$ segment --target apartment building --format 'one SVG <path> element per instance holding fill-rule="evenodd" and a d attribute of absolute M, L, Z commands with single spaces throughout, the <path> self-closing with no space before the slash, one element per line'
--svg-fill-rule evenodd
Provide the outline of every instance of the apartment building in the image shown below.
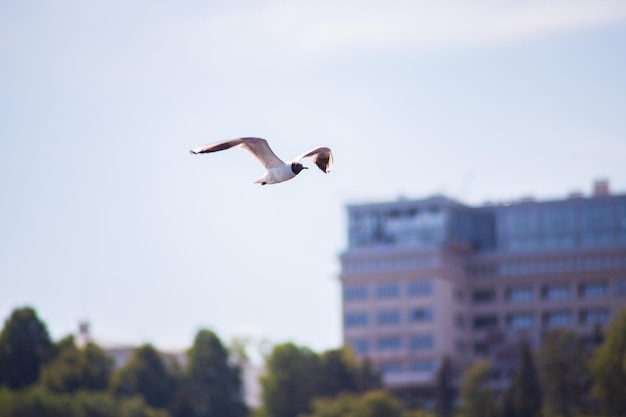
<path fill-rule="evenodd" d="M 382 373 L 385 384 L 398 392 L 429 388 L 443 356 L 448 355 L 461 367 L 478 358 L 488 358 L 495 367 L 495 383 L 505 385 L 513 370 L 520 338 L 525 337 L 537 349 L 546 330 L 558 326 L 568 327 L 584 336 L 592 335 L 594 326 L 606 324 L 616 310 L 626 305 L 626 195 L 611 195 L 607 181 L 597 181 L 590 196 L 575 194 L 559 200 L 539 201 L 527 198 L 514 202 L 470 207 L 441 195 L 423 199 L 348 205 L 348 246 L 341 256 L 341 280 L 343 292 L 343 338 L 362 358 L 367 356 Z"/>

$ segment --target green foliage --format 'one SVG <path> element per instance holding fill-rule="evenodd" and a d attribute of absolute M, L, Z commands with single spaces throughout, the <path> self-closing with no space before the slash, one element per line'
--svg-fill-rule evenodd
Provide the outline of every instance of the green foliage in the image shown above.
<path fill-rule="evenodd" d="M 355 392 L 358 388 L 358 362 L 351 348 L 345 346 L 339 349 L 325 351 L 320 357 L 317 396 L 331 397 L 343 392 Z"/>
<path fill-rule="evenodd" d="M 285 343 L 274 347 L 266 362 L 266 374 L 260 379 L 262 387 L 262 396 L 265 414 L 272 417 L 292 417 L 302 413 L 310 412 L 310 402 L 316 394 L 318 386 L 319 357 L 314 352 L 307 348 L 297 346 L 291 343 Z"/>
<path fill-rule="evenodd" d="M 84 358 L 83 380 L 85 389 L 90 390 L 98 390 L 105 389 L 107 386 L 112 372 L 114 368 L 114 360 L 106 354 L 97 344 L 89 343 L 81 350 Z"/>
<path fill-rule="evenodd" d="M 435 413 L 429 410 L 417 409 L 413 410 L 409 410 L 405 411 L 402 413 L 402 417 L 435 417 Z M 457 416 L 460 417 L 462 416 Z"/>
<path fill-rule="evenodd" d="M 386 391 L 383 390 L 367 391 L 362 397 L 362 403 L 357 415 L 363 417 L 396 417 L 401 415 L 402 410 L 400 401 L 398 400 Z"/>
<path fill-rule="evenodd" d="M 78 392 L 71 394 L 65 394 L 51 393 L 36 387 L 18 391 L 0 390 L 0 417 L 130 417 L 169 417 L 168 412 L 147 406 L 140 397 L 135 397 L 123 399 L 116 399 L 104 392 Z"/>
<path fill-rule="evenodd" d="M 263 401 L 263 408 L 254 411 L 256 417 L 274 417 L 291 416 L 310 411 L 313 398 L 320 397 L 331 399 L 342 393 L 364 392 L 381 386 L 380 374 L 373 371 L 369 362 L 359 363 L 353 351 L 349 346 L 327 351 L 319 355 L 306 348 L 287 343 L 275 346 L 266 361 L 267 373 L 261 378 Z M 347 396 L 342 398 L 350 399 L 354 397 Z"/>
<path fill-rule="evenodd" d="M 435 376 L 435 390 L 436 412 L 437 417 L 451 417 L 454 401 L 453 374 L 453 365 L 451 359 L 447 356 L 445 356 Z"/>
<path fill-rule="evenodd" d="M 357 370 L 356 380 L 357 380 L 357 392 L 363 392 L 382 388 L 382 376 L 381 372 L 375 370 L 372 365 L 370 359 L 366 357 L 358 367 Z"/>
<path fill-rule="evenodd" d="M 53 346 L 45 327 L 32 308 L 16 309 L 0 333 L 0 381 L 11 390 L 0 387 L 0 417 L 40 416 L 101 417 L 115 416 L 128 417 L 168 417 L 170 409 L 175 417 L 243 417 L 248 413 L 243 398 L 242 386 L 239 367 L 231 364 L 231 356 L 214 333 L 206 330 L 198 332 L 184 372 L 173 365 L 170 369 L 153 346 L 145 345 L 135 350 L 126 364 L 113 373 L 113 362 L 100 347 L 91 343 L 80 349 L 76 346 L 73 336 L 66 337 Z M 245 360 L 243 345 L 235 359 Z M 40 384 L 31 388 L 26 387 L 38 380 Z"/>
<path fill-rule="evenodd" d="M 622 308 L 608 326 L 606 330 L 604 343 L 595 351 L 590 364 L 590 371 L 594 380 L 592 392 L 599 401 L 604 411 L 612 416 L 626 416 L 626 308 Z"/>
<path fill-rule="evenodd" d="M 495 409 L 494 405 L 495 397 L 489 386 L 490 378 L 490 368 L 489 363 L 483 360 L 480 360 L 473 363 L 464 373 L 461 386 L 462 407 L 464 417 L 491 417 L 495 416 Z"/>
<path fill-rule="evenodd" d="M 548 411 L 556 413 L 564 417 L 569 417 L 582 409 L 584 403 L 585 395 L 588 391 L 590 378 L 587 368 L 590 353 L 584 342 L 576 333 L 564 328 L 558 328 L 549 331 L 544 338 L 544 344 L 538 353 L 538 364 L 541 371 L 541 381 L 545 399 L 545 406 Z"/>
<path fill-rule="evenodd" d="M 402 411 L 400 402 L 388 392 L 383 390 L 374 390 L 362 394 L 344 393 L 332 398 L 321 398 L 315 399 L 312 403 L 313 413 L 301 416 L 303 417 L 402 417 Z"/>
<path fill-rule="evenodd" d="M 19 389 L 35 383 L 38 379 L 42 365 L 54 355 L 54 348 L 45 325 L 37 316 L 35 310 L 29 307 L 24 307 L 13 311 L 12 315 L 7 319 L 0 335 L 0 383 L 14 389 Z"/>
<path fill-rule="evenodd" d="M 134 350 L 128 361 L 113 374 L 111 381 L 111 390 L 115 395 L 122 396 L 128 396 L 141 395 L 149 406 L 162 408 L 168 406 L 174 394 L 175 387 L 173 378 L 169 373 L 163 360 L 155 348 L 150 345 L 146 345 Z"/>
<path fill-rule="evenodd" d="M 505 395 L 504 408 L 504 417 L 541 417 L 542 397 L 532 352 L 529 343 L 525 340 L 520 343 L 521 354 L 514 378 Z"/>
<path fill-rule="evenodd" d="M 40 384 L 49 390 L 56 392 L 74 392 L 82 387 L 82 377 L 84 365 L 82 356 L 74 342 L 74 338 L 70 336 L 56 344 L 57 356 L 51 361 L 42 367 L 40 378 Z"/>
<path fill-rule="evenodd" d="M 186 370 L 186 379 L 177 395 L 177 409 L 182 415 L 183 409 L 187 412 L 192 412 L 191 416 L 202 417 L 242 417 L 246 415 L 247 408 L 243 400 L 243 392 L 239 367 L 229 364 L 229 354 L 215 333 L 208 330 L 201 330 L 197 333 L 193 346 L 189 352 L 189 359 Z"/>
<path fill-rule="evenodd" d="M 55 358 L 43 367 L 40 378 L 41 385 L 51 391 L 71 393 L 81 389 L 92 390 L 102 390 L 106 388 L 113 368 L 113 360 L 105 354 L 103 350 L 97 345 L 90 343 L 81 349 L 76 348 L 73 337 L 67 337 L 56 344 L 57 354 Z"/>

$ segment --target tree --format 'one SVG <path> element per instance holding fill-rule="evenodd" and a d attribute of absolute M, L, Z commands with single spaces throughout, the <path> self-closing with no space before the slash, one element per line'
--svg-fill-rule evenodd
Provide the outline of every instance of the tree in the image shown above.
<path fill-rule="evenodd" d="M 189 354 L 189 360 L 186 371 L 186 383 L 184 387 L 188 399 L 191 403 L 183 407 L 193 411 L 193 416 L 200 417 L 242 417 L 246 415 L 247 409 L 243 400 L 243 392 L 239 366 L 229 364 L 229 354 L 215 333 L 208 330 L 200 330 L 197 334 Z"/>
<path fill-rule="evenodd" d="M 596 321 L 594 324 L 593 330 L 589 341 L 591 348 L 594 349 L 603 344 L 604 340 L 604 334 L 603 330 L 602 325 L 600 322 Z"/>
<path fill-rule="evenodd" d="M 84 359 L 84 366 L 82 371 L 83 381 L 83 388 L 87 390 L 102 390 L 107 387 L 114 368 L 114 360 L 110 357 L 97 345 L 93 343 L 88 343 L 82 348 L 81 352 Z"/>
<path fill-rule="evenodd" d="M 267 415 L 273 417 L 292 417 L 302 413 L 310 412 L 310 404 L 317 391 L 318 381 L 319 358 L 317 354 L 307 348 L 297 346 L 291 343 L 285 343 L 274 347 L 266 362 L 266 374 L 261 379 L 263 406 L 263 412 Z"/>
<path fill-rule="evenodd" d="M 589 385 L 590 378 L 587 368 L 587 363 L 589 359 L 589 353 L 584 341 L 573 332 L 564 328 L 557 328 L 547 332 L 543 346 L 538 353 L 538 362 L 541 373 L 541 381 L 545 397 L 545 404 L 548 410 L 565 417 L 569 417 L 581 410 Z"/>
<path fill-rule="evenodd" d="M 496 414 L 494 404 L 495 400 L 493 392 L 489 387 L 490 377 L 490 367 L 488 362 L 483 360 L 478 360 L 471 365 L 463 374 L 461 388 L 462 406 L 465 417 L 492 417 Z"/>
<path fill-rule="evenodd" d="M 0 383 L 14 389 L 19 389 L 34 383 L 38 380 L 41 367 L 54 355 L 54 347 L 51 341 L 45 324 L 39 319 L 35 310 L 29 307 L 25 307 L 14 310 L 9 319 L 7 319 L 0 335 Z"/>
<path fill-rule="evenodd" d="M 70 394 L 51 393 L 38 387 L 31 387 L 18 391 L 12 391 L 0 389 L 0 417 L 20 417 L 24 416 L 51 417 L 81 417 L 85 416 L 96 417 L 170 417 L 166 410 L 157 409 L 146 405 L 142 398 L 137 396 L 129 398 L 116 399 L 104 391 L 97 392 L 93 391 L 80 391 Z"/>
<path fill-rule="evenodd" d="M 595 351 L 590 363 L 590 371 L 594 381 L 592 389 L 592 393 L 599 401 L 605 412 L 613 416 L 626 416 L 626 308 L 622 308 L 609 324 L 606 330 L 604 343 Z"/>
<path fill-rule="evenodd" d="M 435 377 L 435 391 L 436 413 L 437 417 L 451 417 L 454 400 L 453 375 L 453 365 L 451 359 L 445 355 Z"/>
<path fill-rule="evenodd" d="M 514 378 L 505 396 L 505 408 L 509 414 L 505 417 L 541 417 L 541 412 L 542 402 L 541 391 L 531 349 L 527 341 L 523 340 L 520 344 L 520 354 L 518 364 Z"/>
<path fill-rule="evenodd" d="M 169 373 L 163 360 L 155 348 L 148 344 L 134 350 L 127 362 L 113 374 L 111 381 L 111 390 L 114 395 L 125 397 L 129 397 L 137 394 L 141 395 L 147 404 L 154 407 L 161 408 L 167 407 L 174 393 L 175 388 L 173 378 Z"/>
<path fill-rule="evenodd" d="M 45 365 L 41 371 L 40 380 L 41 385 L 51 391 L 59 393 L 63 392 L 70 393 L 81 389 L 90 390 L 102 390 L 107 387 L 113 368 L 113 360 L 105 354 L 101 348 L 91 342 L 81 349 L 75 345 L 73 335 L 55 343 L 57 354 L 54 359 Z"/>
<path fill-rule="evenodd" d="M 318 398 L 312 401 L 312 407 L 313 410 L 311 414 L 304 415 L 301 417 L 399 417 L 403 414 L 400 402 L 388 392 L 383 390 L 373 390 L 362 394 L 344 393 L 332 398 Z"/>
<path fill-rule="evenodd" d="M 345 346 L 341 348 L 324 352 L 320 357 L 320 368 L 318 378 L 318 383 L 317 396 L 333 397 L 342 392 L 356 392 L 358 387 L 358 364 L 353 352 L 349 347 Z"/>
<path fill-rule="evenodd" d="M 82 380 L 83 360 L 78 349 L 75 344 L 73 336 L 69 336 L 55 344 L 56 354 L 55 358 L 42 367 L 39 380 L 41 385 L 47 389 L 54 392 L 73 392 L 82 387 Z"/>
<path fill-rule="evenodd" d="M 367 357 L 365 357 L 358 367 L 356 376 L 357 382 L 357 392 L 364 392 L 368 391 L 382 388 L 382 376 L 381 372 L 374 369 L 372 365 L 371 360 Z"/>

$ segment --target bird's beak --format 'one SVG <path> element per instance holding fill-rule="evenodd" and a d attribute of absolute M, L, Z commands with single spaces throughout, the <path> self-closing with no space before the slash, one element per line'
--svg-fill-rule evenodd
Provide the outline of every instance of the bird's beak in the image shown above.
<path fill-rule="evenodd" d="M 308 167 L 304 166 L 303 165 L 303 169 L 308 169 Z"/>

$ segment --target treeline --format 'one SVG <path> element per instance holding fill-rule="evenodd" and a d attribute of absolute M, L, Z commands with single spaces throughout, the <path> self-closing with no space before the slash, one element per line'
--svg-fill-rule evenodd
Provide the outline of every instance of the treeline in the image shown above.
<path fill-rule="evenodd" d="M 91 343 L 79 347 L 72 335 L 55 342 L 51 341 L 46 325 L 31 307 L 15 309 L 5 322 L 0 335 L 0 417 L 17 416 L 92 417 L 248 417 L 291 417 L 312 411 L 312 398 L 330 398 L 342 392 L 363 393 L 381 388 L 380 375 L 373 371 L 368 362 L 359 363 L 350 349 L 342 348 L 318 354 L 307 348 L 288 343 L 275 345 L 266 359 L 266 371 L 261 380 L 263 405 L 255 410 L 249 410 L 244 402 L 242 378 L 242 366 L 245 355 L 240 346 L 226 347 L 215 333 L 209 330 L 200 330 L 186 353 L 187 359 L 184 366 L 165 358 L 150 344 L 136 348 L 124 364 L 116 369 L 113 360 L 98 345 Z M 380 391 L 385 400 L 394 401 L 388 393 Z"/>
<path fill-rule="evenodd" d="M 216 334 L 208 330 L 199 331 L 188 353 L 187 363 L 183 370 L 176 362 L 165 361 L 156 349 L 148 344 L 135 349 L 126 363 L 114 370 L 114 361 L 96 344 L 90 343 L 82 347 L 77 346 L 72 335 L 53 343 L 44 324 L 33 309 L 27 307 L 15 310 L 6 321 L 0 336 L 0 416 L 109 417 L 180 417 L 221 416 L 244 417 L 249 413 L 242 398 L 242 386 L 238 364 L 230 362 L 229 353 Z"/>
<path fill-rule="evenodd" d="M 539 352 L 533 353 L 527 343 L 522 340 L 519 347 L 517 368 L 508 387 L 503 390 L 494 390 L 492 384 L 492 371 L 487 361 L 477 361 L 464 371 L 460 386 L 460 405 L 457 416 L 466 417 L 533 417 L 548 416 L 561 417 L 584 416 L 599 416 L 626 417 L 626 308 L 622 308 L 603 332 L 597 325 L 591 338 L 584 338 L 565 328 L 553 328 L 545 334 L 543 344 Z M 452 412 L 439 415 L 451 416 Z"/>
<path fill-rule="evenodd" d="M 544 346 L 534 354 L 526 343 L 521 342 L 517 369 L 508 387 L 504 390 L 493 386 L 493 372 L 488 362 L 479 360 L 459 375 L 454 358 L 445 358 L 437 373 L 432 397 L 434 410 L 409 409 L 390 393 L 382 388 L 380 375 L 366 362 L 359 362 L 349 347 L 331 350 L 319 354 L 307 348 L 290 343 L 275 345 L 266 358 L 264 374 L 261 378 L 261 407 L 249 411 L 243 400 L 242 366 L 245 355 L 240 346 L 225 347 L 215 332 L 200 329 L 188 351 L 185 366 L 165 359 L 150 345 L 137 347 L 127 362 L 116 370 L 111 358 L 98 346 L 92 343 L 78 347 L 72 335 L 52 343 L 45 326 L 32 308 L 19 308 L 7 319 L 0 335 L 0 416 L 110 417 L 479 417 L 519 417 L 626 416 L 626 308 L 619 312 L 604 333 L 597 330 L 591 342 L 563 328 L 551 330 L 546 336 Z"/>

